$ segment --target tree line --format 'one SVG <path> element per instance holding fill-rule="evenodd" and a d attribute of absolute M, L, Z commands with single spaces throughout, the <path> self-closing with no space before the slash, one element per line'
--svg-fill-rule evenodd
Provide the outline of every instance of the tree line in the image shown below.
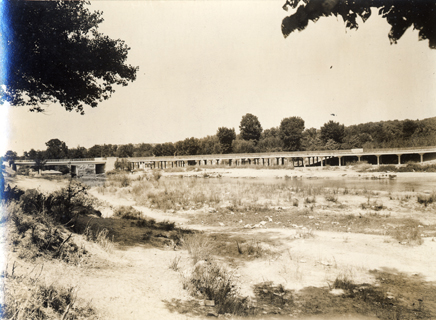
<path fill-rule="evenodd" d="M 234 128 L 219 127 L 215 135 L 198 138 L 191 137 L 174 143 L 170 142 L 155 144 L 148 143 L 115 145 L 111 144 L 95 145 L 89 148 L 79 146 L 75 148 L 69 148 L 66 143 L 58 139 L 52 139 L 46 143 L 46 150 L 35 150 L 25 151 L 21 157 L 15 152 L 9 149 L 3 157 L 3 161 L 12 161 L 16 159 L 63 159 L 109 157 L 132 157 L 175 156 L 209 154 L 274 152 L 289 151 L 338 150 L 358 148 L 370 149 L 375 148 L 392 148 L 430 146 L 436 146 L 436 117 L 420 120 L 400 120 L 373 122 L 347 126 L 331 120 L 324 124 L 320 129 L 313 128 L 305 128 L 305 123 L 302 118 L 293 116 L 283 119 L 279 126 L 264 130 L 258 118 L 251 114 L 247 114 L 242 117 L 239 128 L 239 135 Z"/>

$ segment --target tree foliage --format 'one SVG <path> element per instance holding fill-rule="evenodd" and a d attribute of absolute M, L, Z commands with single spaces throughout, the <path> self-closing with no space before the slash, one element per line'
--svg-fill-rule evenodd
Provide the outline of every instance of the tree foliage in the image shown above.
<path fill-rule="evenodd" d="M 221 127 L 217 129 L 217 136 L 221 145 L 222 149 L 222 153 L 231 153 L 232 151 L 232 143 L 236 138 L 236 133 L 234 128 L 230 129 L 231 128 Z"/>
<path fill-rule="evenodd" d="M 301 149 L 301 144 L 302 134 L 305 128 L 304 120 L 300 117 L 290 117 L 284 118 L 281 122 L 279 132 L 280 139 L 283 141 L 285 151 L 297 151 Z"/>
<path fill-rule="evenodd" d="M 259 141 L 262 131 L 263 130 L 261 125 L 257 117 L 249 113 L 248 113 L 244 116 L 243 116 L 239 126 L 241 138 L 244 140 L 250 140 Z"/>
<path fill-rule="evenodd" d="M 326 143 L 330 140 L 331 140 L 339 144 L 341 144 L 342 143 L 345 136 L 345 129 L 344 125 L 334 121 L 330 120 L 329 122 L 324 124 L 321 128 L 321 138 L 324 143 Z"/>
<path fill-rule="evenodd" d="M 364 23 L 371 15 L 371 8 L 378 9 L 378 13 L 392 26 L 388 36 L 391 43 L 396 43 L 400 39 L 407 29 L 411 27 L 419 31 L 419 40 L 429 40 L 429 47 L 433 49 L 436 48 L 436 30 L 434 26 L 436 25 L 436 2 L 429 0 L 287 0 L 283 7 L 286 11 L 290 7 L 297 10 L 293 14 L 283 19 L 282 24 L 282 33 L 286 37 L 295 30 L 302 31 L 307 27 L 309 20 L 314 22 L 318 21 L 321 17 L 336 16 L 341 16 L 347 28 L 352 29 L 357 29 L 358 25 L 357 18 L 360 17 Z"/>
<path fill-rule="evenodd" d="M 2 101 L 8 101 L 13 105 L 20 106 L 27 105 L 31 107 L 30 111 L 43 111 L 45 104 L 58 102 L 68 111 L 75 110 L 83 114 L 85 105 L 96 107 L 98 103 L 109 98 L 114 91 L 114 85 L 126 86 L 129 81 L 134 81 L 136 77 L 137 67 L 125 64 L 129 48 L 121 39 L 114 40 L 98 31 L 98 26 L 103 20 L 101 11 L 92 12 L 85 6 L 89 3 L 82 1 L 38 1 L 6 0 L 6 9 L 9 19 L 9 32 L 1 36 L 6 37 L 7 49 L 7 57 L 9 65 L 5 82 L 5 90 L 1 86 Z"/>
<path fill-rule="evenodd" d="M 47 142 L 46 143 L 47 148 L 45 152 L 45 157 L 48 159 L 63 159 L 68 157 L 68 148 L 65 142 L 62 141 L 58 139 L 52 139 Z"/>

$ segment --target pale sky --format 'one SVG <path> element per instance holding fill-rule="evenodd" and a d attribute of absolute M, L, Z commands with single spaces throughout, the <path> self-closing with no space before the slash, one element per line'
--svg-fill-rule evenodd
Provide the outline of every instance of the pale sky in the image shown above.
<path fill-rule="evenodd" d="M 65 141 L 70 149 L 79 145 L 88 148 L 96 144 L 156 143 L 173 142 L 190 137 L 200 138 L 215 134 L 218 127 L 234 127 L 238 133 L 241 117 L 247 113 L 256 114 L 264 129 L 278 126 L 284 117 L 299 116 L 304 120 L 306 128 L 319 128 L 330 119 L 348 125 L 381 120 L 423 119 L 436 116 L 436 50 L 430 50 L 427 41 L 418 41 L 418 32 L 409 29 L 397 45 L 390 45 L 388 37 L 390 26 L 375 13 L 366 23 L 361 23 L 358 31 L 346 30 L 341 18 L 322 18 L 315 24 L 311 22 L 304 32 L 294 33 L 284 40 L 280 28 L 282 19 L 290 13 L 281 9 L 285 1 L 180 1 L 93 1 L 92 8 L 104 11 L 104 22 L 99 30 L 114 38 L 122 38 L 131 48 L 128 63 L 140 67 L 136 81 L 125 87 L 117 87 L 112 97 L 95 108 L 86 107 L 84 117 L 75 112 L 68 112 L 58 105 L 52 104 L 44 114 L 31 113 L 24 107 L 12 107 L 9 111 L 9 133 L 7 149 L 17 151 L 19 155 L 32 148 L 46 150 L 45 142 L 55 138 Z"/>

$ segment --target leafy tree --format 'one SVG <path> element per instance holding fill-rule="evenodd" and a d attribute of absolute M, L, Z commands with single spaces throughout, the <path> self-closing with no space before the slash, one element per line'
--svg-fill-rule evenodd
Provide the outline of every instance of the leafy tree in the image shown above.
<path fill-rule="evenodd" d="M 301 149 L 301 144 L 302 134 L 305 128 L 303 119 L 299 117 L 291 117 L 287 118 L 284 118 L 281 122 L 279 130 L 279 137 L 283 142 L 285 151 L 297 151 Z"/>
<path fill-rule="evenodd" d="M 127 144 L 125 145 L 121 145 L 117 148 L 115 156 L 121 158 L 132 157 L 134 152 L 134 148 L 133 144 Z"/>
<path fill-rule="evenodd" d="M 94 158 L 97 157 L 102 157 L 103 155 L 102 156 L 103 149 L 101 145 L 95 145 L 88 149 L 88 157 Z"/>
<path fill-rule="evenodd" d="M 47 161 L 46 152 L 42 151 L 36 151 L 36 155 L 33 159 L 35 163 L 33 167 L 32 165 L 32 168 L 40 173 L 41 171 L 44 167 Z"/>
<path fill-rule="evenodd" d="M 190 138 L 186 138 L 185 140 L 176 142 L 175 147 L 175 154 L 178 155 L 194 155 L 198 154 L 199 146 L 199 139 L 192 137 Z"/>
<path fill-rule="evenodd" d="M 159 144 L 155 145 L 153 149 L 153 154 L 156 156 L 173 156 L 176 150 L 176 149 L 173 143 L 169 142 L 170 143 Z"/>
<path fill-rule="evenodd" d="M 232 144 L 232 148 L 234 153 L 255 153 L 256 151 L 256 146 L 254 140 L 242 140 L 236 139 L 238 140 L 234 140 Z"/>
<path fill-rule="evenodd" d="M 273 127 L 269 129 L 266 129 L 262 132 L 260 140 L 265 139 L 272 137 L 275 138 L 279 138 L 280 131 L 278 127 Z"/>
<path fill-rule="evenodd" d="M 330 140 L 332 140 L 337 143 L 340 144 L 342 143 L 345 135 L 345 128 L 343 124 L 342 125 L 337 122 L 330 120 L 329 122 L 324 124 L 325 125 L 321 127 L 321 140 L 325 143 L 326 143 Z"/>
<path fill-rule="evenodd" d="M 218 137 L 219 142 L 221 146 L 222 153 L 231 153 L 232 151 L 232 143 L 236 138 L 236 133 L 234 128 L 230 129 L 231 128 L 221 127 L 219 128 L 218 128 L 216 136 Z"/>
<path fill-rule="evenodd" d="M 212 135 L 214 136 L 208 136 L 199 140 L 199 147 L 198 154 L 218 154 L 222 153 L 222 146 L 217 135 Z"/>
<path fill-rule="evenodd" d="M 3 161 L 12 162 L 17 159 L 17 153 L 11 150 L 8 150 L 3 157 L 2 156 Z"/>
<path fill-rule="evenodd" d="M 114 91 L 114 85 L 126 86 L 130 80 L 134 82 L 138 68 L 125 64 L 129 49 L 122 40 L 114 40 L 98 31 L 98 26 L 103 20 L 101 11 L 91 12 L 86 6 L 89 2 L 81 1 L 39 1 L 5 0 L 5 7 L 10 23 L 9 28 L 12 32 L 3 34 L 7 48 L 6 56 L 10 66 L 6 72 L 5 89 L 0 85 L 1 101 L 8 101 L 12 104 L 18 106 L 29 105 L 32 111 L 43 111 L 43 105 L 52 102 L 58 102 L 68 111 L 75 110 L 84 115 L 84 104 L 95 108 L 98 103 L 109 98 Z"/>
<path fill-rule="evenodd" d="M 278 152 L 283 151 L 283 149 L 284 145 L 282 140 L 278 137 L 276 137 L 271 135 L 267 137 L 260 140 L 256 146 L 256 151 L 254 152 Z"/>
<path fill-rule="evenodd" d="M 88 154 L 87 148 L 78 146 L 79 147 L 75 148 L 69 149 L 68 154 L 68 158 L 73 159 L 87 158 L 87 152 Z"/>
<path fill-rule="evenodd" d="M 333 139 L 329 139 L 326 143 L 324 147 L 325 150 L 339 150 L 341 146 L 341 145 L 334 140 Z"/>
<path fill-rule="evenodd" d="M 240 131 L 240 135 L 243 140 L 254 140 L 255 142 L 259 141 L 262 131 L 263 130 L 261 125 L 257 117 L 251 114 L 248 113 L 244 116 L 243 116 L 239 127 Z"/>
<path fill-rule="evenodd" d="M 322 149 L 323 145 L 322 146 L 322 141 L 320 137 L 320 131 L 315 128 L 310 128 L 305 130 L 302 134 L 301 145 L 301 146 L 303 150 L 311 151 L 320 150 Z"/>
<path fill-rule="evenodd" d="M 364 22 L 371 16 L 371 8 L 376 8 L 381 16 L 391 25 L 391 29 L 388 35 L 391 43 L 396 43 L 402 36 L 409 27 L 419 30 L 419 40 L 429 40 L 429 47 L 433 49 L 436 48 L 436 31 L 434 27 L 436 23 L 436 2 L 424 0 L 354 0 L 287 0 L 283 8 L 288 11 L 288 7 L 297 8 L 295 13 L 283 19 L 282 24 L 282 33 L 286 37 L 295 30 L 302 31 L 307 27 L 309 20 L 315 22 L 322 17 L 335 16 L 341 16 L 346 24 L 346 28 L 353 29 L 358 29 L 357 17 L 359 16 Z"/>
<path fill-rule="evenodd" d="M 64 159 L 68 158 L 68 148 L 65 142 L 61 141 L 58 139 L 52 139 L 47 142 L 46 143 L 47 148 L 45 154 L 48 160 L 49 159 Z"/>
<path fill-rule="evenodd" d="M 141 143 L 141 144 L 135 146 L 134 151 L 134 157 L 149 157 L 153 155 L 153 146 L 150 144 L 145 143 Z"/>
<path fill-rule="evenodd" d="M 167 142 L 163 144 L 162 145 L 163 155 L 166 156 L 174 156 L 174 155 L 176 151 L 174 144 L 171 142 Z"/>
<path fill-rule="evenodd" d="M 418 123 L 417 122 L 412 120 L 407 119 L 403 121 L 402 128 L 402 135 L 404 139 L 408 139 L 409 138 L 413 135 L 415 131 L 418 127 Z"/>

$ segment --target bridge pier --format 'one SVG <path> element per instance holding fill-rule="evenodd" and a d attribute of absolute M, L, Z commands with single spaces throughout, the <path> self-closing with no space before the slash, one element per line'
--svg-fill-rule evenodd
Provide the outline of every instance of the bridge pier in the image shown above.
<path fill-rule="evenodd" d="M 423 163 L 423 159 L 424 153 L 419 153 L 420 157 L 420 163 Z"/>
<path fill-rule="evenodd" d="M 403 154 L 397 154 L 398 160 L 398 165 L 402 164 L 401 163 L 401 155 Z"/>

